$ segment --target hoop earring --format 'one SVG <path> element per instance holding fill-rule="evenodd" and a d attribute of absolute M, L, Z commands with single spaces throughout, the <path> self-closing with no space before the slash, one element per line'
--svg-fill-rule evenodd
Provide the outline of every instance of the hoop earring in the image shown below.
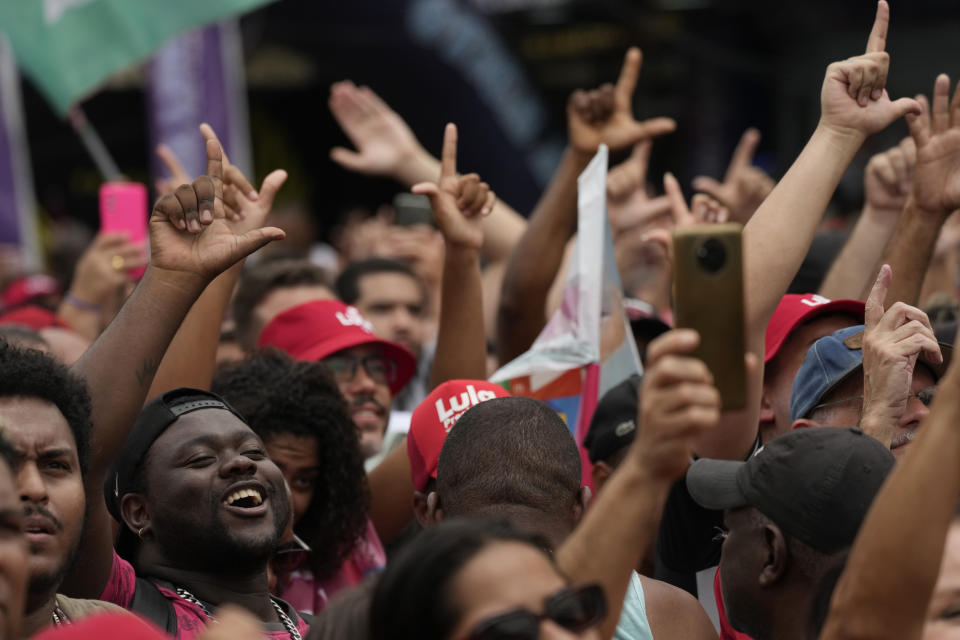
<path fill-rule="evenodd" d="M 145 527 L 140 527 L 137 533 L 138 538 L 142 540 L 143 538 L 143 534 Z"/>

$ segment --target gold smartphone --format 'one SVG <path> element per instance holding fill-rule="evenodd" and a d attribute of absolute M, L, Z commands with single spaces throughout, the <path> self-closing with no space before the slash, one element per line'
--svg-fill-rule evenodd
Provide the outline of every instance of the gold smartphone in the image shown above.
<path fill-rule="evenodd" d="M 742 226 L 734 223 L 695 226 L 677 230 L 674 234 L 674 302 L 676 327 L 696 329 L 700 335 L 700 345 L 694 355 L 705 363 L 713 375 L 722 400 L 723 409 L 743 409 L 746 403 L 746 385 L 742 248 Z"/>

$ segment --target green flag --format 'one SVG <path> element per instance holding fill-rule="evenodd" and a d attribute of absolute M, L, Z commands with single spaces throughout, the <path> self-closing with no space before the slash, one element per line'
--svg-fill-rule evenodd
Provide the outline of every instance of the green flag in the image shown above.
<path fill-rule="evenodd" d="M 236 15 L 268 3 L 274 0 L 0 0 L 0 29 L 8 36 L 20 67 L 35 83 L 60 115 L 65 115 L 72 104 L 90 93 L 111 74 L 147 58 L 167 40 L 183 31 Z"/>

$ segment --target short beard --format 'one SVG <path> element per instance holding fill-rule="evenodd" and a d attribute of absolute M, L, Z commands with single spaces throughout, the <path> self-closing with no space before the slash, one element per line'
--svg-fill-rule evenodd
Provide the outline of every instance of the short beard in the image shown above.
<path fill-rule="evenodd" d="M 178 568 L 196 570 L 213 574 L 244 574 L 264 569 L 278 546 L 281 534 L 289 520 L 291 512 L 289 502 L 271 487 L 267 486 L 268 499 L 273 500 L 274 527 L 273 534 L 258 540 L 245 540 L 235 537 L 219 514 L 220 502 L 215 496 L 211 502 L 211 525 L 188 536 L 184 535 L 184 525 L 175 519 L 155 518 L 152 526 L 158 547 L 165 558 Z"/>
<path fill-rule="evenodd" d="M 27 600 L 28 614 L 37 607 L 42 606 L 58 591 L 66 576 L 74 566 L 78 558 L 81 549 L 86 538 L 87 524 L 87 513 L 85 512 L 79 534 L 61 565 L 54 570 L 43 574 L 30 573 L 27 588 Z M 32 546 L 28 552 L 32 554 L 36 551 Z"/>

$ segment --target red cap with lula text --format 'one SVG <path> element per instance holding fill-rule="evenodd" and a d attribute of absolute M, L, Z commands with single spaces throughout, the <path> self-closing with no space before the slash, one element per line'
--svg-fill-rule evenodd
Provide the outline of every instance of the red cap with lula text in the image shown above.
<path fill-rule="evenodd" d="M 765 337 L 765 362 L 769 363 L 777 354 L 789 335 L 800 326 L 822 315 L 833 312 L 848 313 L 856 317 L 859 323 L 863 322 L 865 304 L 861 301 L 848 299 L 832 300 L 816 294 L 787 294 L 781 300 L 767 326 Z"/>
<path fill-rule="evenodd" d="M 511 397 L 510 393 L 500 386 L 483 380 L 451 380 L 438 386 L 416 407 L 412 414 L 410 427 L 407 438 L 407 447 L 413 482 L 418 491 L 423 491 L 430 479 L 436 477 L 438 461 L 443 444 L 450 430 L 464 413 L 475 405 L 494 398 Z"/>
<path fill-rule="evenodd" d="M 390 387 L 392 394 L 398 393 L 415 374 L 417 363 L 415 356 L 403 346 L 374 336 L 372 324 L 355 308 L 336 300 L 320 300 L 304 303 L 278 314 L 263 330 L 258 341 L 259 346 L 275 346 L 298 360 L 311 361 L 321 360 L 342 350 L 362 345 L 376 345 L 380 347 L 384 355 L 396 363 L 397 370 L 396 377 Z"/>

